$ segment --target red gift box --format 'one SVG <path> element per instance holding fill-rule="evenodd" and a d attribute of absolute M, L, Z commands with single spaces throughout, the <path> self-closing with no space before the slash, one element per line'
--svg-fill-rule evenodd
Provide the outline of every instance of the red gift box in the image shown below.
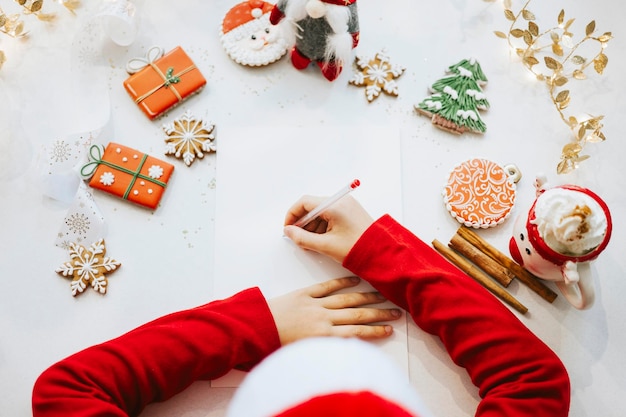
<path fill-rule="evenodd" d="M 124 83 L 124 87 L 146 115 L 152 120 L 184 100 L 191 95 L 200 91 L 206 84 L 206 80 L 190 58 L 181 47 L 177 47 L 163 56 L 161 48 L 155 47 L 149 50 L 146 58 L 137 58 L 130 60 L 127 66 L 127 71 L 133 73 Z"/>
<path fill-rule="evenodd" d="M 174 169 L 173 165 L 138 151 L 116 143 L 110 143 L 103 151 L 103 146 L 93 145 L 89 150 L 90 161 L 81 168 L 81 175 L 91 178 L 89 185 L 94 188 L 104 191 L 140 205 L 155 209 L 158 204 Z"/>

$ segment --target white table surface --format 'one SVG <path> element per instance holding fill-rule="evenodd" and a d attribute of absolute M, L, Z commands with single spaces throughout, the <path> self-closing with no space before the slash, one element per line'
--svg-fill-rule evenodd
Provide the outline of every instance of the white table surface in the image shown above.
<path fill-rule="evenodd" d="M 97 203 L 106 218 L 109 254 L 122 262 L 122 268 L 110 276 L 108 294 L 103 297 L 91 290 L 73 299 L 66 281 L 53 272 L 66 258 L 65 252 L 53 244 L 68 205 L 45 197 L 38 182 L 36 159 L 43 146 L 70 134 L 90 130 L 110 119 L 117 141 L 153 155 L 162 155 L 162 124 L 188 109 L 205 114 L 217 124 L 218 146 L 220 126 L 253 126 L 266 133 L 276 126 L 376 124 L 402 130 L 404 224 L 424 240 L 447 242 L 459 225 L 446 212 L 439 195 L 447 173 L 456 163 L 477 156 L 503 163 L 515 163 L 523 173 L 513 217 L 533 202 L 533 177 L 542 171 L 553 184 L 570 182 L 591 188 L 607 201 L 614 219 L 614 235 L 608 248 L 593 265 L 596 294 L 596 304 L 585 312 L 573 309 L 560 297 L 550 305 L 524 286 L 514 283 L 508 288 L 531 311 L 520 319 L 561 356 L 570 374 L 572 385 L 571 417 L 622 415 L 626 388 L 626 335 L 624 297 L 626 293 L 625 189 L 623 125 L 626 54 L 622 2 L 614 0 L 560 2 L 553 0 L 530 3 L 541 27 L 554 24 L 560 8 L 565 8 L 567 17 L 575 17 L 574 34 L 579 36 L 587 22 L 595 18 L 599 32 L 612 31 L 615 37 L 606 51 L 610 61 L 605 73 L 572 87 L 578 111 L 605 115 L 605 143 L 587 147 L 592 157 L 573 173 L 561 177 L 554 172 L 562 147 L 571 137 L 549 100 L 545 86 L 535 81 L 492 31 L 508 29 L 501 1 L 447 0 L 426 3 L 408 0 L 359 1 L 362 37 L 357 53 L 370 57 L 383 48 L 392 60 L 408 68 L 399 80 L 399 98 L 384 96 L 369 104 L 362 89 L 346 84 L 352 72 L 348 68 L 336 82 L 328 83 L 314 67 L 298 73 L 286 58 L 266 68 L 250 69 L 235 64 L 223 53 L 218 36 L 221 19 L 235 1 L 154 0 L 137 3 L 139 33 L 133 43 L 125 48 L 109 42 L 100 53 L 106 63 L 104 91 L 109 93 L 88 107 L 76 104 L 98 89 L 96 84 L 84 96 L 74 93 L 76 68 L 71 65 L 72 44 L 90 10 L 83 6 L 74 17 L 49 0 L 46 7 L 58 12 L 58 20 L 50 25 L 26 18 L 31 37 L 19 42 L 0 36 L 0 46 L 9 58 L 0 73 L 1 108 L 0 175 L 0 416 L 28 416 L 33 381 L 50 364 L 78 350 L 116 336 L 162 314 L 211 301 L 211 287 L 215 192 L 220 183 L 215 154 L 186 168 L 180 161 L 160 208 L 153 212 L 96 192 Z M 142 54 L 153 44 L 169 49 L 182 44 L 209 81 L 206 90 L 160 120 L 152 123 L 138 110 L 122 88 L 125 61 Z M 477 57 L 490 81 L 485 90 L 492 108 L 482 114 L 489 130 L 483 135 L 454 136 L 433 128 L 429 120 L 416 115 L 412 106 L 425 98 L 427 86 L 441 77 L 446 67 L 466 57 Z M 472 416 L 480 398 L 465 372 L 451 362 L 439 341 L 409 323 L 409 357 L 411 381 L 437 415 Z M 222 416 L 234 389 L 213 387 L 201 381 L 166 403 L 149 406 L 143 416 Z M 488 241 L 506 252 L 512 220 L 494 229 L 479 231 Z M 13 2 L 1 1 L 0 5 L 8 11 Z M 523 4 L 513 0 L 516 11 Z"/>

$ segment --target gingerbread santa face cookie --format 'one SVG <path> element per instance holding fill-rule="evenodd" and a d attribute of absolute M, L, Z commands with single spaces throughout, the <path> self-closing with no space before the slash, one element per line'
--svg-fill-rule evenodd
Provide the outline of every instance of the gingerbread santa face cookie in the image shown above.
<path fill-rule="evenodd" d="M 249 0 L 234 6 L 225 16 L 222 23 L 221 42 L 229 57 L 239 64 L 250 66 L 265 66 L 278 60 L 287 52 L 288 46 L 280 28 L 271 24 L 269 18 L 273 5 L 262 0 Z"/>

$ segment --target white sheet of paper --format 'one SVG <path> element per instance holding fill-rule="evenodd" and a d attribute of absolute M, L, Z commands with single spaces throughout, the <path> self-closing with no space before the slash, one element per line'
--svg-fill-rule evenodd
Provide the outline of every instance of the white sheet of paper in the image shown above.
<path fill-rule="evenodd" d="M 330 196 L 354 179 L 360 179 L 361 185 L 351 193 L 376 219 L 387 212 L 400 221 L 402 213 L 401 154 L 399 131 L 392 128 L 367 126 L 358 128 L 320 126 L 312 128 L 287 127 L 247 128 L 230 128 L 219 131 L 216 208 L 214 298 L 224 298 L 249 287 L 258 286 L 267 298 L 279 295 L 326 280 L 352 274 L 337 263 L 321 255 L 300 249 L 282 234 L 283 221 L 288 208 L 304 194 Z M 389 339 L 374 342 L 395 359 L 401 368 L 407 370 L 408 377 L 407 323 L 405 318 L 392 323 L 395 334 Z M 212 386 L 238 386 L 245 374 L 236 370 L 212 382 Z M 356 289 L 360 291 L 371 290 L 371 286 L 363 281 Z"/>

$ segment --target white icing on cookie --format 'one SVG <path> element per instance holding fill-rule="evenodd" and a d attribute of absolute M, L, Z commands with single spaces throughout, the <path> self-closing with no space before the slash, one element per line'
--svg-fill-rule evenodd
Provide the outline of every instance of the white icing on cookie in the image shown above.
<path fill-rule="evenodd" d="M 279 26 L 272 25 L 269 20 L 269 12 L 260 17 L 237 27 L 225 34 L 221 33 L 221 42 L 228 55 L 236 62 L 243 65 L 254 66 L 263 66 L 274 62 L 280 59 L 288 50 L 288 45 Z"/>
<path fill-rule="evenodd" d="M 149 168 L 148 172 L 149 176 L 154 179 L 158 179 L 163 175 L 164 171 L 162 167 L 158 165 L 153 165 Z"/>
<path fill-rule="evenodd" d="M 99 182 L 106 186 L 110 186 L 114 183 L 115 179 L 114 173 L 110 172 L 104 172 L 100 177 Z"/>
<path fill-rule="evenodd" d="M 166 144 L 165 154 L 173 154 L 178 158 L 182 158 L 186 165 L 189 167 L 196 157 L 201 158 L 204 156 L 204 152 L 216 152 L 216 146 L 214 141 L 215 137 L 213 133 L 215 127 L 213 123 L 204 120 L 196 117 L 188 110 L 183 115 L 176 119 L 172 122 L 163 126 L 163 128 L 167 136 L 165 140 Z"/>

